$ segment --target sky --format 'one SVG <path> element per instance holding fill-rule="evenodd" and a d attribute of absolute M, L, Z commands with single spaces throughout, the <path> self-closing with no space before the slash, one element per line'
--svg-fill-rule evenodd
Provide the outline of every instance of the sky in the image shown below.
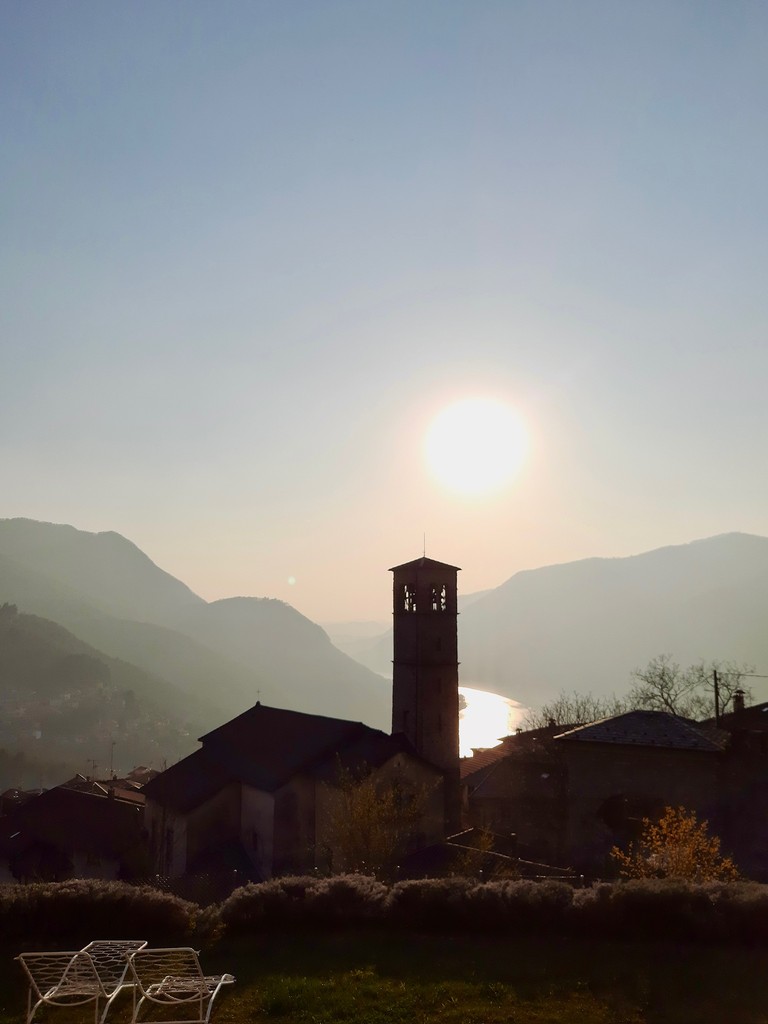
<path fill-rule="evenodd" d="M 592 556 L 621 556 L 734 530 L 768 535 L 768 336 L 768 188 L 768 6 L 760 0 L 603 0 L 348 0 L 114 0 L 1 0 L 0 28 L 0 513 L 121 533 L 207 600 L 242 594 L 283 598 L 315 621 L 386 620 L 392 606 L 389 568 L 423 553 L 459 566 L 463 593 L 497 586 L 519 570 Z M 512 407 L 527 425 L 528 453 L 518 473 L 492 494 L 457 493 L 436 482 L 424 462 L 424 436 L 438 412 L 464 398 L 494 399 Z"/>

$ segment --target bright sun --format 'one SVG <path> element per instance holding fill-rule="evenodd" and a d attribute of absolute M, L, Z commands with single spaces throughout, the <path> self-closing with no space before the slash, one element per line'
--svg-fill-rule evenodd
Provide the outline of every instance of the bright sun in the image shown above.
<path fill-rule="evenodd" d="M 437 415 L 428 428 L 424 443 L 424 454 L 430 472 L 442 485 L 454 491 L 469 495 L 487 494 L 501 488 L 517 474 L 526 456 L 528 445 L 525 427 L 520 417 L 508 406 L 494 399 L 482 398 L 468 398 L 452 404 Z"/>

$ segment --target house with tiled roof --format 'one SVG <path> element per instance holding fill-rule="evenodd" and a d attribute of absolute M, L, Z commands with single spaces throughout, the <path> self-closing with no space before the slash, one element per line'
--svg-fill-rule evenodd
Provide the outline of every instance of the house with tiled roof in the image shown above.
<path fill-rule="evenodd" d="M 496 830 L 516 833 L 521 856 L 572 866 L 589 874 L 605 871 L 611 847 L 635 836 L 644 817 L 657 814 L 666 806 L 684 806 L 722 825 L 723 794 L 728 771 L 728 733 L 663 712 L 633 711 L 571 728 L 551 727 L 524 732 L 505 738 L 500 747 L 474 771 L 465 766 L 463 778 L 470 821 Z"/>
<path fill-rule="evenodd" d="M 146 845 L 143 827 L 143 796 L 134 792 L 126 799 L 113 787 L 92 782 L 82 776 L 76 776 L 67 782 L 31 798 L 0 817 L 0 881 L 63 880 L 72 877 L 108 879 L 137 877 L 146 870 Z"/>
<path fill-rule="evenodd" d="M 562 826 L 562 846 L 567 861 L 580 869 L 592 871 L 607 863 L 609 851 L 615 845 L 624 845 L 638 833 L 644 817 L 657 817 L 666 806 L 683 806 L 719 826 L 728 734 L 665 712 L 636 710 L 561 732 L 553 741 L 558 751 L 565 782 L 565 813 Z"/>
<path fill-rule="evenodd" d="M 201 738 L 201 748 L 144 785 L 147 827 L 156 872 L 171 876 L 232 868 L 255 880 L 277 874 L 343 867 L 331 825 L 335 795 L 343 774 L 372 773 L 383 782 L 396 782 L 403 792 L 426 792 L 423 816 L 411 840 L 416 846 L 443 837 L 443 772 L 419 756 L 404 735 L 390 735 L 356 722 L 276 708 L 259 703 Z"/>

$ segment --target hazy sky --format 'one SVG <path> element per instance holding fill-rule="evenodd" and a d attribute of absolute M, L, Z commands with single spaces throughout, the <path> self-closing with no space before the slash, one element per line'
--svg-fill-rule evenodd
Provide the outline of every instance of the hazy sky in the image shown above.
<path fill-rule="evenodd" d="M 242 594 L 282 597 L 317 621 L 386 617 L 391 608 L 389 566 L 426 553 L 462 567 L 463 592 L 497 585 L 520 569 L 593 555 L 622 555 L 731 530 L 768 534 L 768 187 L 768 5 L 762 1 L 348 0 L 144 0 L 3 0 L 0 4 L 0 332 L 0 517 L 21 516 L 122 533 L 207 599 Z M 509 401 L 528 422 L 530 454 L 516 482 L 491 498 L 461 497 L 443 490 L 424 472 L 421 439 L 433 415 L 465 395 Z"/>

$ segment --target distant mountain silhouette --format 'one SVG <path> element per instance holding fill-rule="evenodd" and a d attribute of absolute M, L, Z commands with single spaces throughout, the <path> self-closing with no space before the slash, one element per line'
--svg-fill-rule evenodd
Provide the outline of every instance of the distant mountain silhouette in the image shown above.
<path fill-rule="evenodd" d="M 592 691 L 597 695 L 627 690 L 632 670 L 645 666 L 653 656 L 668 652 L 683 665 L 700 660 L 721 659 L 755 664 L 758 672 L 768 671 L 768 632 L 764 626 L 768 604 L 768 538 L 735 533 L 656 550 L 628 558 L 596 558 L 520 572 L 467 608 L 460 621 L 461 682 L 506 694 L 530 706 L 537 706 L 564 690 Z"/>
<path fill-rule="evenodd" d="M 267 702 L 289 709 L 361 720 L 381 728 L 388 727 L 391 714 L 391 691 L 384 680 L 333 646 L 324 630 L 282 601 L 266 598 L 238 597 L 218 601 L 192 609 L 179 617 L 177 628 L 213 650 L 244 666 L 258 666 L 261 696 Z"/>
<path fill-rule="evenodd" d="M 18 518 L 0 520 L 0 554 L 44 577 L 53 587 L 58 586 L 73 591 L 90 607 L 110 616 L 165 625 L 182 608 L 206 603 L 185 585 L 159 568 L 134 544 L 115 532 L 90 533 L 68 526 Z"/>
<path fill-rule="evenodd" d="M 631 672 L 661 653 L 669 653 L 684 666 L 703 659 L 755 664 L 758 672 L 768 673 L 768 630 L 764 627 L 768 606 L 768 538 L 732 533 L 623 558 L 595 558 L 519 572 L 497 588 L 466 596 L 460 606 L 459 633 L 460 681 L 465 686 L 494 691 L 534 708 L 565 690 L 617 695 L 629 689 Z M 338 638 L 339 645 L 375 671 L 391 675 L 392 634 L 390 630 L 377 637 Z M 768 687 L 755 680 L 754 692 L 768 694 Z"/>
<path fill-rule="evenodd" d="M 236 598 L 209 604 L 156 565 L 139 549 L 117 533 L 92 534 L 67 526 L 22 519 L 0 520 L 0 602 L 16 603 L 20 610 L 49 618 L 108 655 L 125 660 L 215 709 L 216 724 L 262 698 L 284 707 L 361 720 L 372 726 L 386 727 L 389 719 L 390 691 L 383 679 L 334 648 L 324 631 L 284 603 L 272 599 Z"/>
<path fill-rule="evenodd" d="M 168 687 L 168 701 L 188 698 L 208 707 L 208 728 L 261 699 L 282 707 L 359 720 L 384 729 L 389 725 L 390 689 L 383 676 L 391 674 L 392 635 L 353 637 L 354 660 L 334 647 L 325 631 L 283 602 L 272 599 L 239 597 L 208 603 L 158 567 L 134 545 L 116 533 L 90 534 L 65 526 L 22 520 L 0 520 L 0 600 L 58 623 L 105 656 L 119 659 Z M 493 590 L 463 596 L 458 635 L 462 685 L 499 692 L 534 707 L 563 691 L 624 692 L 632 671 L 664 652 L 685 664 L 705 658 L 754 663 L 758 672 L 768 671 L 768 632 L 763 625 L 768 604 L 768 539 L 744 534 L 729 534 L 625 558 L 596 558 L 520 572 Z"/>

